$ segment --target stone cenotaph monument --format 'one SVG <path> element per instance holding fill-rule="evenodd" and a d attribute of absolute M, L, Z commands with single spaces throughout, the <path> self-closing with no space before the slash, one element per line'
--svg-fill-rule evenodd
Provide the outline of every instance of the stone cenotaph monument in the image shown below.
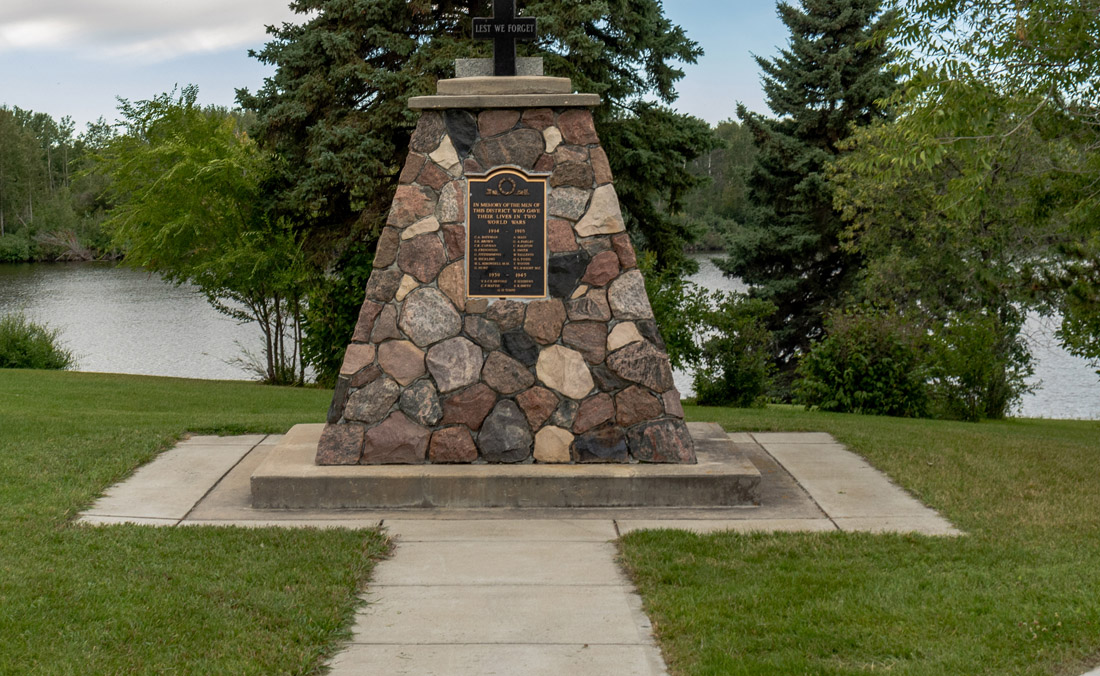
<path fill-rule="evenodd" d="M 591 108 L 601 104 L 597 95 L 573 93 L 570 79 L 543 76 L 541 59 L 515 59 L 515 40 L 535 38 L 535 18 L 516 18 L 514 0 L 495 0 L 493 19 L 474 19 L 474 37 L 494 41 L 494 59 L 458 60 L 455 79 L 438 81 L 437 95 L 412 98 L 408 105 L 421 113 L 378 246 L 359 319 L 346 354 L 316 454 L 317 465 L 484 463 L 696 463 L 694 447 L 621 211 L 608 160 L 594 126 Z"/>

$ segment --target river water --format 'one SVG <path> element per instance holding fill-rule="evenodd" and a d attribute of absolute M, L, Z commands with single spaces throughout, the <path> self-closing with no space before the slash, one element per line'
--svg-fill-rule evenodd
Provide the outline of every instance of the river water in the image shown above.
<path fill-rule="evenodd" d="M 0 315 L 21 310 L 31 319 L 61 330 L 62 343 L 77 356 L 77 370 L 212 379 L 251 379 L 254 374 L 239 363 L 244 349 L 258 356 L 262 342 L 256 325 L 242 325 L 214 311 L 193 287 L 171 285 L 148 273 L 102 264 L 39 264 L 31 265 L 0 265 Z M 1028 417 L 1100 419 L 1100 378 L 1086 360 L 1076 358 L 1062 350 L 1053 336 L 1057 323 L 1033 317 L 1024 328 L 1037 363 L 1034 381 L 1041 384 L 1039 390 L 1025 397 L 1017 414 Z M 739 283 L 723 276 L 706 255 L 697 255 L 701 270 L 690 280 L 709 289 L 733 290 Z M 693 394 L 690 373 L 676 372 L 676 383 L 684 397 Z"/>

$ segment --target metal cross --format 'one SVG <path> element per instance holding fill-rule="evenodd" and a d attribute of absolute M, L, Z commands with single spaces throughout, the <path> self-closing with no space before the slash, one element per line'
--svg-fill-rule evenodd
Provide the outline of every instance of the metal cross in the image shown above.
<path fill-rule="evenodd" d="M 516 53 L 515 44 L 517 40 L 530 41 L 536 39 L 536 18 L 516 18 L 515 0 L 493 0 L 493 18 L 473 18 L 473 38 L 478 39 L 492 39 L 494 43 L 494 76 L 516 76 Z"/>

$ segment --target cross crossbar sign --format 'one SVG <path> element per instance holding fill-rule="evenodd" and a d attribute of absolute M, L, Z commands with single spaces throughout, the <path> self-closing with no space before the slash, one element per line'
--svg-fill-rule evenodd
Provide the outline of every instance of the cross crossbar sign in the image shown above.
<path fill-rule="evenodd" d="M 494 76 L 516 76 L 516 55 L 515 44 L 517 40 L 530 41 L 536 39 L 536 18 L 516 18 L 515 0 L 493 0 L 493 18 L 473 18 L 473 38 L 478 39 L 492 39 L 494 43 Z"/>

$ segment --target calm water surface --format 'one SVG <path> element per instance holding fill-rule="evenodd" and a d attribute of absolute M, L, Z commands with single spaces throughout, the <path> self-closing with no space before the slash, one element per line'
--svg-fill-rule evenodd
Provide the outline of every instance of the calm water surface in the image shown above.
<path fill-rule="evenodd" d="M 0 315 L 21 310 L 31 319 L 60 329 L 63 342 L 77 357 L 77 370 L 214 379 L 251 379 L 253 374 L 234 361 L 242 356 L 242 347 L 258 355 L 262 342 L 256 325 L 241 325 L 213 310 L 193 287 L 168 285 L 155 275 L 103 264 L 38 264 L 34 265 L 0 265 Z M 1024 399 L 1019 414 L 1029 417 L 1100 419 L 1100 379 L 1087 361 L 1073 357 L 1060 348 L 1053 336 L 1058 324 L 1033 318 L 1025 329 L 1037 363 L 1035 379 L 1042 387 Z M 707 288 L 733 290 L 738 282 L 724 277 L 705 254 L 698 256 L 700 271 L 691 280 Z M 690 373 L 676 372 L 676 383 L 684 397 L 693 394 Z"/>
<path fill-rule="evenodd" d="M 169 285 L 156 275 L 106 264 L 37 264 L 33 265 L 0 265 L 0 315 L 21 310 L 31 319 L 61 330 L 61 339 L 77 358 L 76 370 L 213 379 L 251 379 L 252 374 L 240 366 L 227 363 L 243 353 L 238 343 L 258 355 L 261 343 L 257 326 L 243 326 L 213 310 L 195 287 Z"/>

